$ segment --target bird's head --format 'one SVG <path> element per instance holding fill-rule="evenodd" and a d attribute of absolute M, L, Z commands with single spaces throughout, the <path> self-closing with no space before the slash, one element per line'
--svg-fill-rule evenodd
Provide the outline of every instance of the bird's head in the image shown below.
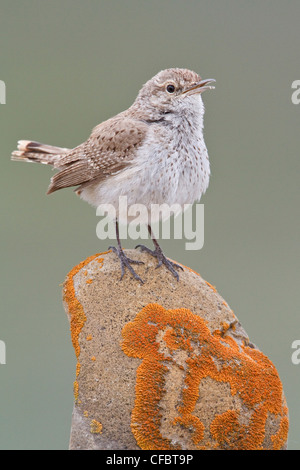
<path fill-rule="evenodd" d="M 204 113 L 203 105 L 201 95 L 204 91 L 215 88 L 209 84 L 216 81 L 213 79 L 203 79 L 196 73 L 188 69 L 172 68 L 160 72 L 147 82 L 145 84 L 140 91 L 135 102 L 138 107 L 145 109 L 147 113 L 152 113 L 154 117 L 173 113 L 182 115 L 190 111 Z"/>

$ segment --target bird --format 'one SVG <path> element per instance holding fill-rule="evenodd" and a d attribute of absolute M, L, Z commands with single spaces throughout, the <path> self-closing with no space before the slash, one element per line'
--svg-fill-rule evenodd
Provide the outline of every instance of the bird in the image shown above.
<path fill-rule="evenodd" d="M 12 161 L 34 162 L 49 165 L 58 171 L 51 179 L 47 195 L 64 188 L 75 187 L 74 191 L 81 198 L 97 208 L 100 204 L 112 204 L 116 209 L 115 224 L 117 247 L 109 247 L 118 257 L 120 261 L 122 279 L 127 268 L 137 281 L 145 283 L 131 265 L 143 263 L 130 258 L 125 254 L 120 240 L 119 225 L 127 214 L 123 214 L 118 211 L 118 201 L 121 196 L 127 196 L 128 207 L 133 204 L 143 204 L 149 213 L 152 204 L 177 204 L 183 210 L 185 204 L 192 204 L 200 199 L 208 187 L 210 175 L 210 164 L 203 134 L 204 105 L 201 94 L 205 91 L 213 88 L 214 79 L 202 79 L 200 75 L 192 70 L 181 68 L 170 68 L 161 71 L 144 84 L 130 107 L 96 126 L 86 141 L 72 149 L 43 144 L 32 140 L 19 140 L 17 150 L 13 151 L 11 157 Z M 178 281 L 178 270 L 183 268 L 167 258 L 164 254 L 151 228 L 152 219 L 147 225 L 148 231 L 154 245 L 153 250 L 143 245 L 135 246 L 157 258 L 157 267 L 164 265 Z"/>

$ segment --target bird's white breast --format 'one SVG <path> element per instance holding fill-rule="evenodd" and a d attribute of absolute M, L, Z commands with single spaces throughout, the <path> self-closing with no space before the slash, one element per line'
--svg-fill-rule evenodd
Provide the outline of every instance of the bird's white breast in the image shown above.
<path fill-rule="evenodd" d="M 168 123 L 156 123 L 149 125 L 149 131 L 143 144 L 139 149 L 133 163 L 125 169 L 96 186 L 87 187 L 82 193 L 81 197 L 96 206 L 103 204 L 112 204 L 118 209 L 120 196 L 127 196 L 128 206 L 135 204 L 143 204 L 150 212 L 151 204 L 165 204 L 170 205 L 179 204 L 183 209 L 183 204 L 191 204 L 200 199 L 202 194 L 206 191 L 209 182 L 210 168 L 207 152 L 203 137 L 202 126 L 202 114 L 192 113 L 191 116 L 178 116 L 177 122 L 171 115 L 172 125 Z M 120 220 L 126 214 L 118 214 Z"/>

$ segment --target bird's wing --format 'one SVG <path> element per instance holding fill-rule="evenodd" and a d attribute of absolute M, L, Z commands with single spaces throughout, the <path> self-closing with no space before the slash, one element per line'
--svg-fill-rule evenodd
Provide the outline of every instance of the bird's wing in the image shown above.
<path fill-rule="evenodd" d="M 60 171 L 52 177 L 51 181 L 47 194 L 66 187 L 90 184 L 96 180 L 100 182 L 108 176 L 116 173 L 127 167 L 134 158 L 137 151 L 144 141 L 149 126 L 144 122 L 120 115 L 120 117 L 116 117 L 102 123 L 95 127 L 87 141 L 83 143 L 58 159 L 54 167 L 59 169 Z"/>

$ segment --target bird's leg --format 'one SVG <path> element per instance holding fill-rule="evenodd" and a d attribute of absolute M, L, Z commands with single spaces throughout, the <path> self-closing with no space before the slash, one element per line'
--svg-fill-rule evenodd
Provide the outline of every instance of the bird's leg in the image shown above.
<path fill-rule="evenodd" d="M 167 259 L 153 234 L 152 230 L 150 225 L 148 225 L 148 231 L 150 235 L 154 245 L 155 249 L 153 250 L 150 249 L 144 245 L 137 245 L 136 248 L 140 248 L 141 250 L 146 252 L 155 257 L 158 261 L 156 268 L 160 267 L 163 263 L 165 265 L 167 269 L 171 272 L 176 279 L 179 280 L 179 276 L 175 269 L 176 268 L 182 269 L 183 270 L 182 266 L 179 265 Z"/>
<path fill-rule="evenodd" d="M 123 277 L 125 272 L 125 268 L 127 267 L 135 279 L 139 281 L 143 284 L 145 282 L 138 275 L 134 270 L 131 265 L 132 264 L 145 264 L 141 261 L 133 260 L 127 257 L 124 252 L 121 245 L 119 233 L 119 228 L 118 221 L 116 218 L 116 235 L 118 246 L 119 247 L 110 246 L 109 249 L 110 249 L 115 253 L 116 253 L 119 258 L 121 266 L 121 276 L 120 281 Z"/>

